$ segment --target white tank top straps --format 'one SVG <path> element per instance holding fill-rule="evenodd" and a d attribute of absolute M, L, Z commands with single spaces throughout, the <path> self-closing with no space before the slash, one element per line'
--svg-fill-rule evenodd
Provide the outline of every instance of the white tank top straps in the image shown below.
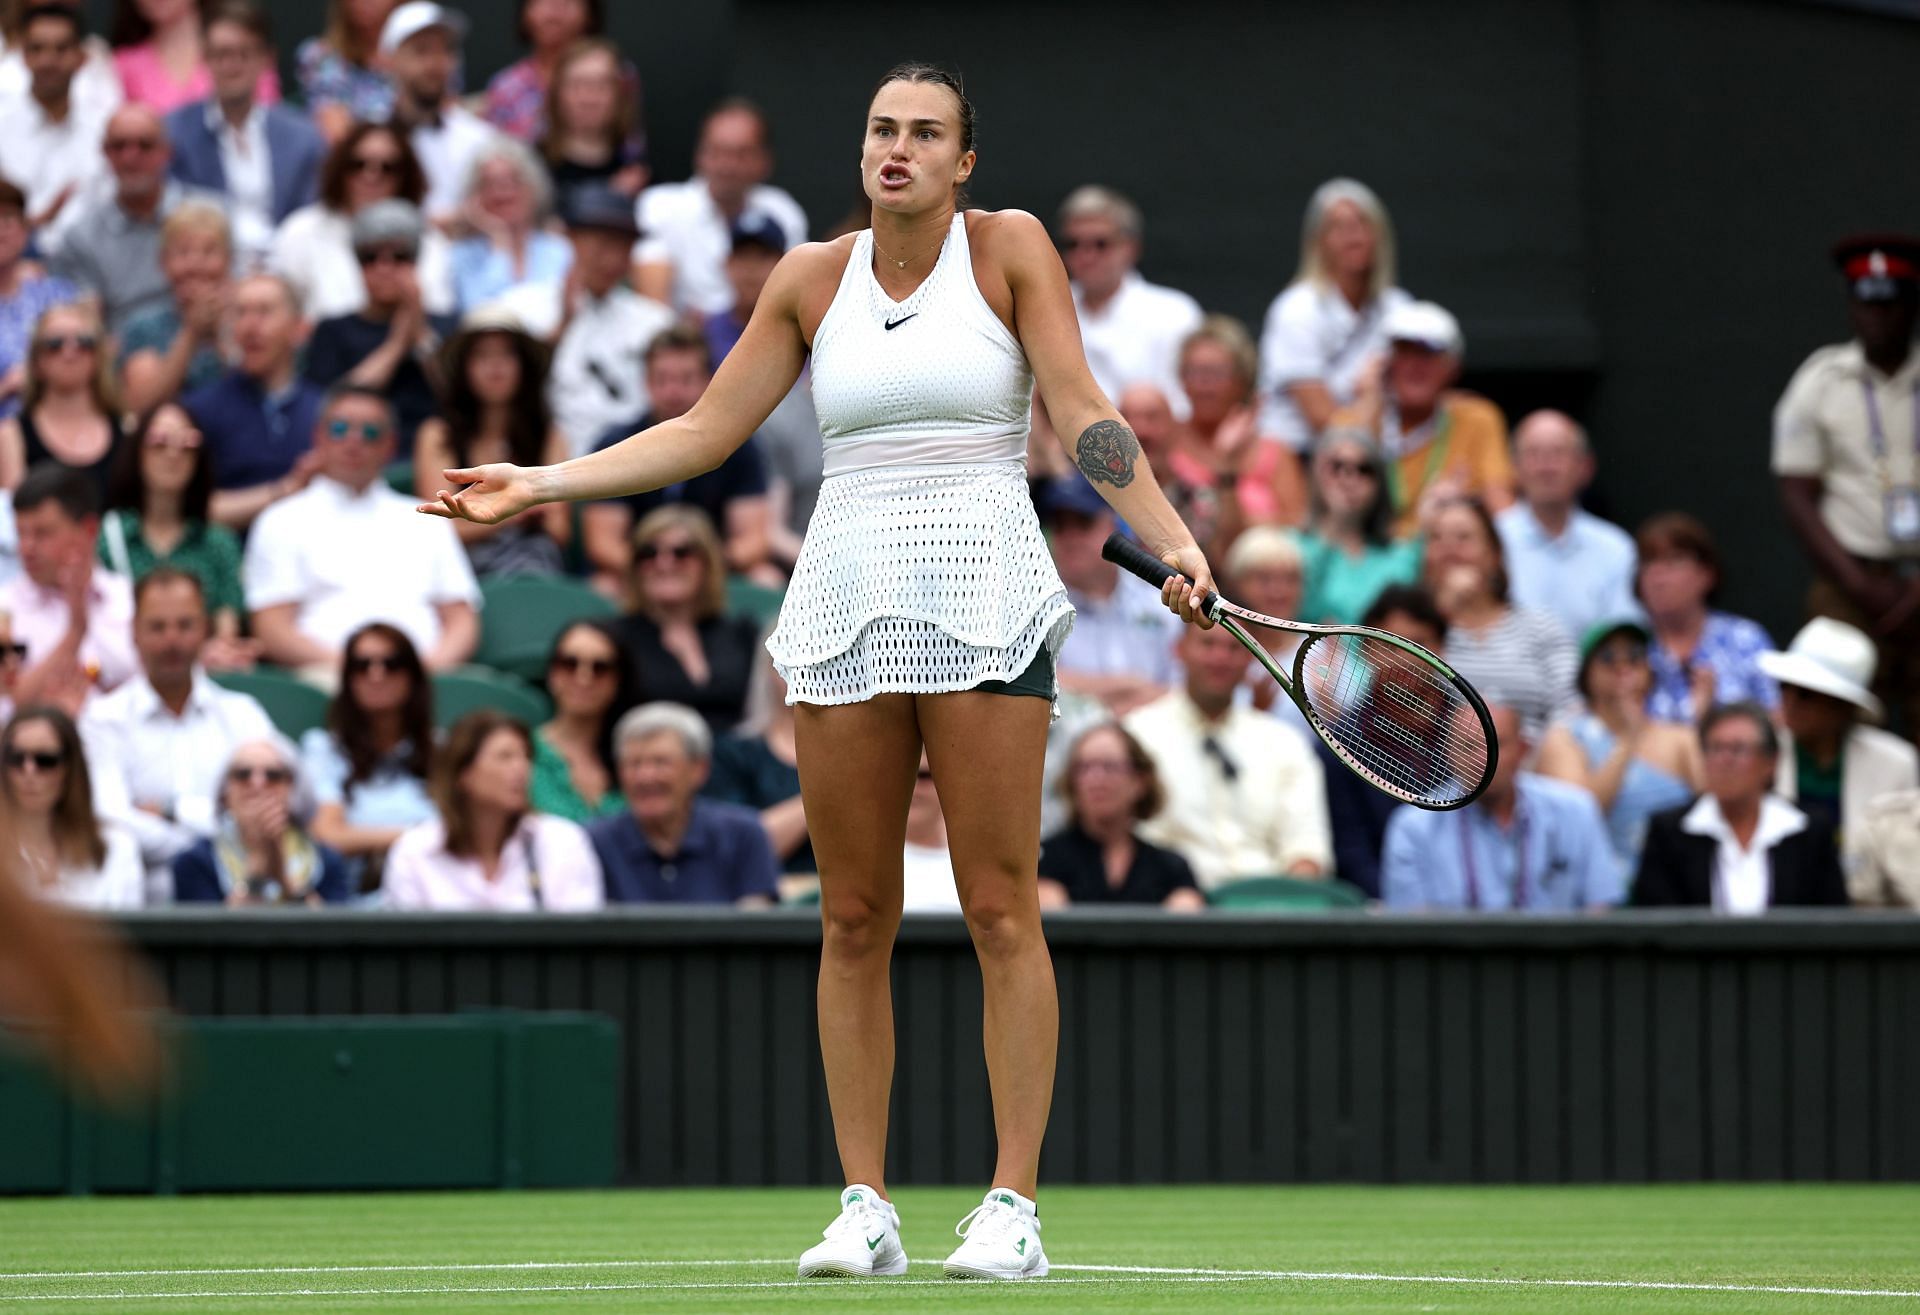
<path fill-rule="evenodd" d="M 826 476 L 769 649 L 789 688 L 788 701 L 821 704 L 857 703 L 881 692 L 946 693 L 1020 675 L 1044 646 L 1056 656 L 1074 615 L 1035 516 L 1024 473 L 1033 379 L 1021 346 L 981 295 L 974 277 L 964 214 L 956 214 L 932 273 L 902 302 L 888 297 L 872 272 L 872 231 L 858 233 L 834 298 L 815 335 L 811 380 L 824 443 Z"/>

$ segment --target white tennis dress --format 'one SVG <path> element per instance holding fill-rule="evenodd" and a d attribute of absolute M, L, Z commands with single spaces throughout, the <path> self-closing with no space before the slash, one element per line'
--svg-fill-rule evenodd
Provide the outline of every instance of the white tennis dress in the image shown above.
<path fill-rule="evenodd" d="M 1044 645 L 1056 657 L 1074 616 L 1037 521 L 1024 475 L 1033 379 L 1022 348 L 980 294 L 973 272 L 964 213 L 956 215 L 933 272 L 905 301 L 893 302 L 872 275 L 872 231 L 858 233 L 838 290 L 815 336 L 812 358 L 813 395 L 823 435 L 825 480 L 768 650 L 788 685 L 788 703 L 844 704 L 885 692 L 944 693 L 1020 675 Z"/>

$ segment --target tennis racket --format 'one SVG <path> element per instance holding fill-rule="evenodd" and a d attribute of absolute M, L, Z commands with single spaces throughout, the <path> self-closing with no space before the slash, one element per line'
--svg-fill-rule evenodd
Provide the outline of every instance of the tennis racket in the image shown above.
<path fill-rule="evenodd" d="M 1376 789 L 1411 805 L 1433 811 L 1457 810 L 1480 796 L 1492 778 L 1498 759 L 1497 737 L 1485 702 L 1469 683 L 1432 652 L 1404 638 L 1370 627 L 1312 625 L 1263 615 L 1209 593 L 1200 600 L 1204 612 L 1249 650 L 1303 713 L 1308 724 L 1343 764 Z M 1115 533 L 1105 543 L 1102 556 L 1157 587 L 1177 572 L 1132 541 Z M 1249 624 L 1302 636 L 1288 672 L 1245 628 Z"/>

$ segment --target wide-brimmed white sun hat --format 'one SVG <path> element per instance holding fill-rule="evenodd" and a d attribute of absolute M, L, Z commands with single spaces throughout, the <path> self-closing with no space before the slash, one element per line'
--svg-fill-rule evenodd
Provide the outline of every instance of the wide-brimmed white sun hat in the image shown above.
<path fill-rule="evenodd" d="M 1873 641 L 1858 628 L 1833 618 L 1817 617 L 1802 627 L 1786 650 L 1761 654 L 1756 662 L 1762 671 L 1780 683 L 1826 694 L 1859 707 L 1877 719 L 1882 715 L 1882 704 L 1869 690 L 1877 668 L 1877 653 Z"/>

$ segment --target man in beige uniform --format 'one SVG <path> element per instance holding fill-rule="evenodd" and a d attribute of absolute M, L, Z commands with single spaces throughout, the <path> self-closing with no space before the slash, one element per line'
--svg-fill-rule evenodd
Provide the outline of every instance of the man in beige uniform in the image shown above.
<path fill-rule="evenodd" d="M 1912 343 L 1920 297 L 1920 239 L 1868 234 L 1838 243 L 1833 257 L 1848 281 L 1853 341 L 1816 350 L 1795 375 L 1775 410 L 1772 467 L 1778 477 L 1787 518 L 1815 566 L 1817 577 L 1809 598 L 1809 611 L 1847 621 L 1874 636 L 1881 649 L 1879 689 L 1909 737 L 1920 731 L 1920 357 Z"/>

